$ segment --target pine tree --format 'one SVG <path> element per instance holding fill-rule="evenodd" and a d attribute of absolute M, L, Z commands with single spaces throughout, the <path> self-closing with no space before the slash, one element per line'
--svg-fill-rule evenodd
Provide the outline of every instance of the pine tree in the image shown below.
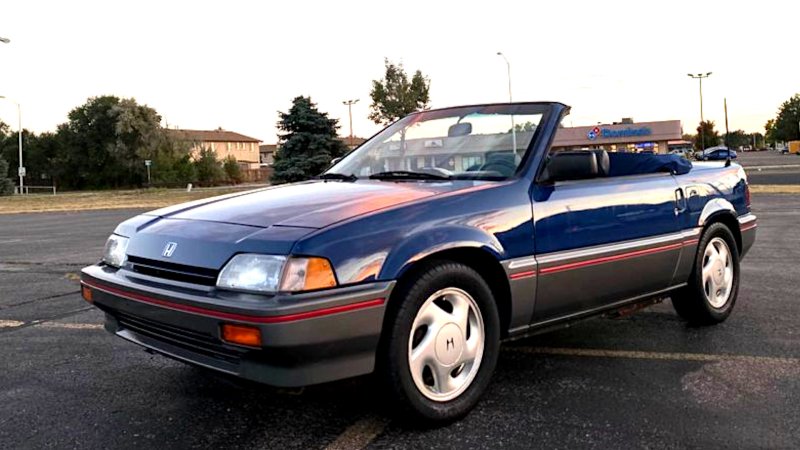
<path fill-rule="evenodd" d="M 295 98 L 288 113 L 279 112 L 280 120 L 277 125 L 278 129 L 283 133 L 279 135 L 280 148 L 275 157 L 274 172 L 270 181 L 274 184 L 286 183 L 306 180 L 323 172 L 329 165 L 332 159 L 343 155 L 346 149 L 345 145 L 337 136 L 338 120 L 328 118 L 327 113 L 320 112 L 310 98 L 300 96 Z"/>

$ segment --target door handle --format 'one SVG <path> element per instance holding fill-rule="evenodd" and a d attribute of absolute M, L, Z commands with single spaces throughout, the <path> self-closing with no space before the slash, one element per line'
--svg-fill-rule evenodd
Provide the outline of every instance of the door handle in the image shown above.
<path fill-rule="evenodd" d="M 688 207 L 686 198 L 684 194 L 683 189 L 679 188 L 675 190 L 675 205 L 674 212 L 676 216 L 686 211 Z"/>

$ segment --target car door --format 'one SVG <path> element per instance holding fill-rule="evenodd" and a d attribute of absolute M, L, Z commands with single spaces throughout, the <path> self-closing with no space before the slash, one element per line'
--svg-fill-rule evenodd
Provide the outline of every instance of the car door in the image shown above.
<path fill-rule="evenodd" d="M 685 209 L 685 199 L 674 178 L 668 173 L 652 174 L 558 182 L 551 185 L 534 185 L 532 199 L 535 233 L 535 245 L 538 265 L 537 300 L 533 318 L 536 322 L 608 306 L 622 300 L 665 289 L 671 281 L 679 257 L 683 239 L 679 219 L 680 212 Z"/>

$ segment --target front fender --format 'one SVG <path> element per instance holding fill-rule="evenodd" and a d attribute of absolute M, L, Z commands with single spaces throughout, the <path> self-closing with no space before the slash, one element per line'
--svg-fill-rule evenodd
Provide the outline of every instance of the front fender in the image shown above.
<path fill-rule="evenodd" d="M 460 248 L 476 248 L 485 250 L 499 260 L 503 259 L 505 250 L 500 242 L 495 236 L 480 229 L 466 226 L 452 225 L 429 230 L 421 231 L 411 235 L 391 249 L 380 271 L 379 279 L 397 279 L 414 263 L 433 254 L 448 250 Z"/>

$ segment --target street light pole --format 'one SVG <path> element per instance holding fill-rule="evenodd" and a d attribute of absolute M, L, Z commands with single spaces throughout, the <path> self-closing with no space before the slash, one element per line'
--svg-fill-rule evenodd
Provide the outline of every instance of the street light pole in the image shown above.
<path fill-rule="evenodd" d="M 353 127 L 352 116 L 352 105 L 358 102 L 360 99 L 349 100 L 343 101 L 343 104 L 348 106 L 349 120 L 350 131 L 349 138 L 349 143 L 352 150 L 354 143 Z"/>
<path fill-rule="evenodd" d="M 507 58 L 502 52 L 498 51 L 497 55 L 502 57 L 506 63 L 507 67 L 508 93 L 509 99 L 509 103 L 513 103 L 512 91 L 510 62 Z M 512 141 L 512 145 L 514 154 L 516 154 L 517 148 L 516 137 L 516 133 L 513 112 L 511 115 Z"/>
<path fill-rule="evenodd" d="M 708 72 L 704 74 L 700 73 L 695 75 L 693 74 L 686 74 L 691 78 L 699 80 L 699 87 L 700 107 L 701 125 L 700 123 L 701 145 L 701 152 L 705 150 L 704 137 L 704 129 L 703 124 L 704 120 L 703 111 L 702 81 L 704 78 L 708 78 L 713 72 Z"/>
<path fill-rule="evenodd" d="M 18 117 L 18 130 L 19 162 L 18 174 L 19 176 L 19 193 L 22 194 L 24 185 L 23 167 L 22 152 L 22 136 L 21 113 L 21 108 L 19 103 L 13 100 L 7 98 L 3 96 L 0 96 L 0 99 L 6 99 L 15 103 L 17 107 Z M 7 44 L 10 43 L 10 39 L 4 37 L 0 37 L 0 42 Z"/>
<path fill-rule="evenodd" d="M 0 99 L 5 99 L 13 103 L 17 106 L 18 118 L 18 140 L 19 162 L 18 170 L 19 180 L 19 194 L 23 193 L 24 184 L 23 165 L 23 150 L 22 133 L 21 108 L 20 103 L 17 102 L 9 98 L 4 96 L 0 96 Z"/>

